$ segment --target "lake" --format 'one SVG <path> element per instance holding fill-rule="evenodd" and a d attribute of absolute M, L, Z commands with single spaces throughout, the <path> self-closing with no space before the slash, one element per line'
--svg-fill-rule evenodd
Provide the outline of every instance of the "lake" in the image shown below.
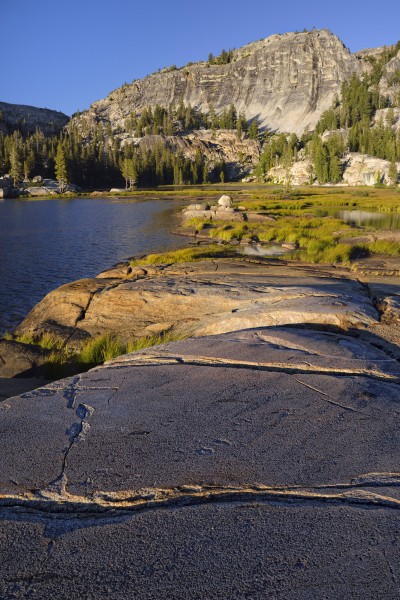
<path fill-rule="evenodd" d="M 76 198 L 72 199 L 32 200 L 10 199 L 0 200 L 0 334 L 15 327 L 44 295 L 61 284 L 82 278 L 92 277 L 116 263 L 133 256 L 184 246 L 188 244 L 187 238 L 175 235 L 170 232 L 178 222 L 177 210 L 186 204 L 181 200 L 130 198 L 117 199 L 104 198 L 96 199 Z"/>
<path fill-rule="evenodd" d="M 380 229 L 396 230 L 400 230 L 400 213 L 394 212 L 383 213 L 381 212 L 370 212 L 363 210 L 356 209 L 352 210 L 334 209 L 327 210 L 322 208 L 316 210 L 315 213 L 318 216 L 332 216 L 352 225 L 364 227 L 372 227 Z"/>

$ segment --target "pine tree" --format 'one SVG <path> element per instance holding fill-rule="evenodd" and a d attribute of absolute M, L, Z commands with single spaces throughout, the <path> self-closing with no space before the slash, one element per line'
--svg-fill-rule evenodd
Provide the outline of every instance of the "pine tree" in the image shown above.
<path fill-rule="evenodd" d="M 57 181 L 59 182 L 59 186 L 61 193 L 64 192 L 67 186 L 68 180 L 67 167 L 66 163 L 65 154 L 61 143 L 59 143 L 57 149 L 56 159 L 55 164 L 55 172 Z"/>
<path fill-rule="evenodd" d="M 250 139 L 258 139 L 259 131 L 258 125 L 256 119 L 253 119 L 250 125 L 248 130 L 248 134 Z"/>
<path fill-rule="evenodd" d="M 395 160 L 394 162 L 393 160 L 390 164 L 388 172 L 388 176 L 392 185 L 396 185 L 397 183 L 399 174 Z"/>
<path fill-rule="evenodd" d="M 22 180 L 23 174 L 23 169 L 20 154 L 17 146 L 14 146 L 11 151 L 10 158 L 10 163 L 11 167 L 10 170 L 10 174 L 15 186 Z"/>

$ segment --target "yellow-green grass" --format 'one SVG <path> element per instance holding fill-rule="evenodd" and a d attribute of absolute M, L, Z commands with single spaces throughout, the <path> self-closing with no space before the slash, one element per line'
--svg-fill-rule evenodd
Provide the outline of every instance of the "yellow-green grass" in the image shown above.
<path fill-rule="evenodd" d="M 390 256 L 400 256 L 400 243 L 398 242 L 387 240 L 379 240 L 365 244 L 365 248 L 372 254 L 376 254 Z"/>
<path fill-rule="evenodd" d="M 302 188 L 289 192 L 281 188 L 248 190 L 234 198 L 237 205 L 242 205 L 249 210 L 262 211 L 275 217 L 275 221 L 237 223 L 237 222 L 226 223 L 197 220 L 195 225 L 198 230 L 206 229 L 210 238 L 228 241 L 235 239 L 239 240 L 244 236 L 257 236 L 260 242 L 294 243 L 299 247 L 291 256 L 310 262 L 337 263 L 348 263 L 360 257 L 370 254 L 379 254 L 393 256 L 399 256 L 399 246 L 398 242 L 381 240 L 367 244 L 351 243 L 351 238 L 363 235 L 374 227 L 363 228 L 352 226 L 337 218 L 330 216 L 317 216 L 319 211 L 332 212 L 336 210 L 351 209 L 391 213 L 400 212 L 400 189 L 359 187 L 355 188 Z M 346 238 L 346 242 L 341 242 L 341 238 Z"/>
<path fill-rule="evenodd" d="M 208 259 L 220 258 L 232 256 L 233 254 L 232 250 L 228 248 L 215 245 L 210 245 L 206 246 L 199 246 L 180 249 L 173 251 L 169 251 L 162 253 L 150 254 L 141 259 L 131 260 L 131 266 L 137 266 L 165 264 L 172 264 L 186 262 L 191 262 Z"/>
<path fill-rule="evenodd" d="M 45 349 L 54 350 L 58 350 L 63 347 L 63 343 L 60 339 L 53 335 L 49 333 L 44 333 L 36 336 L 32 334 L 27 333 L 19 335 L 14 335 L 10 332 L 6 332 L 3 337 L 7 340 L 15 341 L 21 343 L 31 345 L 36 345 L 41 347 Z"/>
<path fill-rule="evenodd" d="M 145 349 L 157 345 L 181 339 L 185 336 L 173 334 L 169 331 L 161 334 L 156 334 L 139 338 L 133 339 L 127 342 L 121 340 L 116 334 L 104 334 L 90 339 L 83 344 L 79 352 L 73 358 L 75 362 L 88 365 L 99 364 L 125 354 Z"/>
<path fill-rule="evenodd" d="M 210 228 L 209 233 L 210 238 L 217 238 L 224 241 L 229 241 L 233 239 L 241 240 L 248 232 L 249 228 L 247 224 L 243 222 L 243 224 L 230 225 L 230 224 L 217 227 Z"/>
<path fill-rule="evenodd" d="M 184 339 L 188 336 L 168 332 L 147 336 L 126 341 L 121 340 L 116 334 L 105 334 L 89 339 L 83 343 L 81 347 L 77 352 L 68 347 L 58 348 L 56 343 L 53 350 L 46 359 L 46 363 L 42 366 L 44 376 L 49 379 L 57 379 L 85 371 L 121 355 L 141 350 L 157 345 Z M 30 336 L 24 336 L 25 342 L 29 339 L 33 340 L 32 343 L 36 343 Z M 6 339 L 16 339 L 10 334 L 6 334 Z"/>

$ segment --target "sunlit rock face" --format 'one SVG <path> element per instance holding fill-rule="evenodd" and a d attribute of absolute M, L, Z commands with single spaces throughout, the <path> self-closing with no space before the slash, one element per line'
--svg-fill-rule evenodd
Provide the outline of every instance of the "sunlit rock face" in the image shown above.
<path fill-rule="evenodd" d="M 364 60 L 350 53 L 337 36 L 326 30 L 275 35 L 235 50 L 231 62 L 223 65 L 213 65 L 203 62 L 174 70 L 166 69 L 113 91 L 108 97 L 93 104 L 90 109 L 78 117 L 78 122 L 92 124 L 99 121 L 110 121 L 114 130 L 124 131 L 126 117 L 133 111 L 138 113 L 145 107 L 159 105 L 167 107 L 171 104 L 178 104 L 180 100 L 207 113 L 213 107 L 218 114 L 233 103 L 238 111 L 246 114 L 247 118 L 257 118 L 261 125 L 271 130 L 286 131 L 301 133 L 308 128 L 312 129 L 316 124 L 322 112 L 330 107 L 335 96 L 340 93 L 341 84 L 353 74 L 361 75 L 364 70 Z"/>

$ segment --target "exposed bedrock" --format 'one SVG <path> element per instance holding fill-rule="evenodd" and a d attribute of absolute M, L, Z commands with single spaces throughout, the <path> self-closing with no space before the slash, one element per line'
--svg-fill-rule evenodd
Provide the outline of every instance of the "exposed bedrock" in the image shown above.
<path fill-rule="evenodd" d="M 181 341 L 120 357 L 85 374 L 1 402 L 0 471 L 0 597 L 9 598 L 166 598 L 342 598 L 398 598 L 400 505 L 399 449 L 400 445 L 400 364 L 388 353 L 367 342 L 343 334 L 271 326 Z"/>
<path fill-rule="evenodd" d="M 278 266 L 273 262 L 261 264 L 228 259 L 223 260 L 168 266 L 161 268 L 142 269 L 142 275 L 129 274 L 133 279 L 123 277 L 110 279 L 104 277 L 79 281 L 64 285 L 47 295 L 29 314 L 17 329 L 17 333 L 39 333 L 47 331 L 68 337 L 87 335 L 95 335 L 112 332 L 125 339 L 169 330 L 178 334 L 200 335 L 215 334 L 260 326 L 309 323 L 346 328 L 350 326 L 360 327 L 377 322 L 380 317 L 364 286 L 339 272 L 336 277 L 332 269 Z"/>
<path fill-rule="evenodd" d="M 109 94 L 107 98 L 93 103 L 89 110 L 72 119 L 71 123 L 82 127 L 91 126 L 98 122 L 110 122 L 115 131 L 125 131 L 125 120 L 131 112 L 140 112 L 146 107 L 178 105 L 180 100 L 207 113 L 213 107 L 218 114 L 234 103 L 238 112 L 245 112 L 248 118 L 257 118 L 261 124 L 269 129 L 302 133 L 307 128 L 314 128 L 322 112 L 330 107 L 335 96 L 340 93 L 341 84 L 353 74 L 362 75 L 366 62 L 352 54 L 337 37 L 327 30 L 274 35 L 247 45 L 234 51 L 231 64 L 213 65 L 203 62 L 186 66 L 179 70 L 167 69 L 123 86 Z"/>

